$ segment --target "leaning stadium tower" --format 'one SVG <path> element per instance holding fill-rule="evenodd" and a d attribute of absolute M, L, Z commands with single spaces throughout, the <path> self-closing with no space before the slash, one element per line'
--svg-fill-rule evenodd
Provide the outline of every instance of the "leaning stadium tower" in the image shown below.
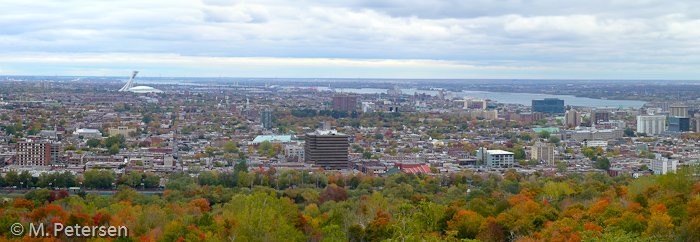
<path fill-rule="evenodd" d="M 123 92 L 130 91 L 128 90 L 134 86 L 134 80 L 136 76 L 138 73 L 138 71 L 133 71 L 132 75 L 129 81 L 120 89 L 119 88 L 119 92 Z"/>

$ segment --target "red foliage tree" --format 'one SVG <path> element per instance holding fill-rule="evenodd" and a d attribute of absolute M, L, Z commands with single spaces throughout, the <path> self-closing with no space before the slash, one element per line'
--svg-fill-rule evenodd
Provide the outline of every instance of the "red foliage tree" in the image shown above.
<path fill-rule="evenodd" d="M 491 217 L 489 217 L 485 223 L 481 226 L 484 226 L 481 233 L 477 235 L 476 239 L 483 241 L 494 241 L 496 242 L 501 241 L 505 241 L 505 236 L 504 231 L 502 226 L 495 221 L 495 218 Z"/>
<path fill-rule="evenodd" d="M 389 214 L 381 210 L 378 210 L 373 221 L 368 224 L 365 230 L 364 239 L 367 241 L 381 241 L 390 237 L 394 233 L 390 225 L 391 222 Z"/>
<path fill-rule="evenodd" d="M 199 199 L 191 200 L 189 204 L 198 208 L 199 208 L 202 213 L 209 211 L 210 211 L 210 204 L 206 199 L 202 198 Z"/>
<path fill-rule="evenodd" d="M 50 204 L 45 207 L 40 207 L 35 210 L 29 215 L 32 221 L 37 221 L 37 222 L 41 221 L 49 216 L 59 218 L 65 218 L 67 214 L 60 206 L 52 204 Z"/>
<path fill-rule="evenodd" d="M 77 224 L 83 226 L 87 226 L 92 225 L 92 220 L 90 216 L 88 214 L 84 213 L 70 213 L 70 214 L 67 220 L 67 224 L 70 225 L 75 225 Z"/>
<path fill-rule="evenodd" d="M 344 201 L 348 199 L 348 195 L 346 190 L 345 189 L 331 184 L 325 188 L 324 192 L 322 192 L 319 196 L 319 200 L 321 204 L 331 200 L 337 202 Z"/>
<path fill-rule="evenodd" d="M 70 197 L 70 193 L 69 192 L 65 190 L 61 190 L 56 197 L 56 200 L 60 200 L 65 198 Z"/>
<path fill-rule="evenodd" d="M 13 204 L 13 207 L 17 209 L 26 208 L 29 210 L 33 210 L 34 206 L 34 202 L 24 199 L 16 199 Z"/>
<path fill-rule="evenodd" d="M 55 191 L 51 191 L 48 197 L 46 198 L 49 203 L 53 202 L 53 201 L 57 200 L 57 195 Z"/>
<path fill-rule="evenodd" d="M 294 226 L 299 230 L 305 233 L 305 234 L 309 232 L 311 229 L 311 227 L 305 217 L 304 217 L 298 210 L 292 219 L 294 222 Z"/>
<path fill-rule="evenodd" d="M 108 224 L 111 220 L 111 216 L 109 213 L 105 213 L 99 212 L 92 217 L 93 223 L 95 225 L 103 225 Z"/>

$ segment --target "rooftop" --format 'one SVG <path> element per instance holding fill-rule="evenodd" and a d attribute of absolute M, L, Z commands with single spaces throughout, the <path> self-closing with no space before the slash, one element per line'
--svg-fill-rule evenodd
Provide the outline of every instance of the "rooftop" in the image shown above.
<path fill-rule="evenodd" d="M 336 130 L 316 130 L 315 133 L 315 135 L 346 135 L 343 133 L 341 133 Z"/>
<path fill-rule="evenodd" d="M 253 143 L 261 143 L 265 141 L 271 142 L 276 141 L 290 141 L 292 140 L 292 136 L 290 135 L 259 135 L 261 136 L 257 136 L 253 141 Z"/>
<path fill-rule="evenodd" d="M 489 155 L 514 155 L 514 153 L 506 151 L 500 150 L 489 150 L 487 151 Z"/>

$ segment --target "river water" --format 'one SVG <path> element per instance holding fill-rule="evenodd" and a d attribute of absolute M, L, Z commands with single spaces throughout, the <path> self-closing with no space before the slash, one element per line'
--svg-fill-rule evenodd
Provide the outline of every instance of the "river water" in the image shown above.
<path fill-rule="evenodd" d="M 461 91 L 463 92 L 452 93 L 453 97 L 460 98 L 468 97 L 488 99 L 502 103 L 520 104 L 530 106 L 533 99 L 556 98 L 563 99 L 566 105 L 588 107 L 593 107 L 640 108 L 647 102 L 642 101 L 626 100 L 616 100 L 596 99 L 581 97 L 577 97 L 570 95 L 532 94 L 534 93 L 508 93 L 481 91 Z M 357 89 L 347 88 L 336 88 L 318 87 L 322 90 L 333 90 L 337 92 L 351 92 L 361 94 L 372 94 L 387 93 L 387 89 L 369 88 L 361 88 Z M 422 94 L 426 94 L 434 96 L 438 95 L 439 91 L 433 90 L 401 89 L 402 93 L 412 95 L 415 93 Z"/>

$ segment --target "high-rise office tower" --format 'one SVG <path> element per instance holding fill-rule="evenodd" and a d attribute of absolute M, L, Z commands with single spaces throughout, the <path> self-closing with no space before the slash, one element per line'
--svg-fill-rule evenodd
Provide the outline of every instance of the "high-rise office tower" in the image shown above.
<path fill-rule="evenodd" d="M 268 129 L 272 127 L 272 114 L 271 110 L 267 109 L 266 109 L 262 111 L 261 116 L 261 122 L 264 128 Z"/>
<path fill-rule="evenodd" d="M 559 99 L 555 98 L 546 98 L 542 100 L 532 100 L 532 112 L 553 113 L 564 113 L 565 111 L 564 100 Z"/>
<path fill-rule="evenodd" d="M 669 131 L 684 132 L 690 131 L 690 118 L 686 117 L 679 117 L 675 116 L 677 117 L 669 117 Z"/>
<path fill-rule="evenodd" d="M 348 152 L 349 143 L 347 134 L 340 133 L 335 130 L 318 129 L 313 133 L 306 134 L 304 152 L 305 162 L 317 165 L 326 170 L 336 170 L 349 169 Z"/>

